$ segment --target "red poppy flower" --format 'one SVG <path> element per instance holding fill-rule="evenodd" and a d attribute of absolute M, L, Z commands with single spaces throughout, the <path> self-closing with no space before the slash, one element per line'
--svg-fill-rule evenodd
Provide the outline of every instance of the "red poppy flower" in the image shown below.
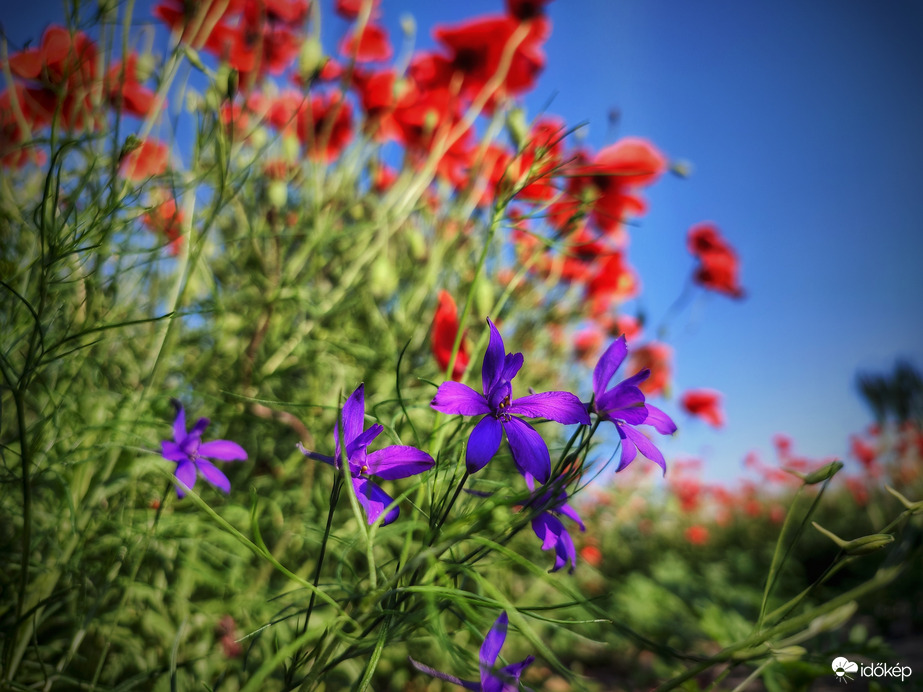
<path fill-rule="evenodd" d="M 650 185 L 658 179 L 666 169 L 666 159 L 649 141 L 639 138 L 625 138 L 605 148 L 592 157 L 586 152 L 577 152 L 567 170 L 570 178 L 567 189 L 568 196 L 557 203 L 551 211 L 552 222 L 560 228 L 565 228 L 574 219 L 588 213 L 592 224 L 607 234 L 616 231 L 627 217 L 644 215 L 646 208 L 645 202 L 636 192 L 638 188 Z"/>
<path fill-rule="evenodd" d="M 510 16 L 475 18 L 463 24 L 447 27 L 437 27 L 432 33 L 449 51 L 448 60 L 452 73 L 460 73 L 463 77 L 462 91 L 470 98 L 476 97 L 499 71 L 502 57 L 508 43 L 518 36 L 517 32 L 523 24 Z M 550 24 L 545 18 L 537 18 L 530 22 L 515 50 L 502 84 L 496 95 L 521 94 L 532 88 L 538 75 L 544 67 L 545 58 L 541 47 L 550 32 Z"/>
<path fill-rule="evenodd" d="M 672 348 L 660 342 L 649 342 L 649 343 L 636 347 L 631 351 L 627 372 L 637 372 L 643 369 L 651 369 L 651 376 L 637 386 L 648 396 L 652 397 L 662 393 L 667 389 L 672 375 L 671 361 L 672 357 Z"/>
<path fill-rule="evenodd" d="M 35 95 L 22 84 L 16 83 L 13 92 L 6 90 L 0 93 L 0 163 L 4 166 L 18 168 L 23 166 L 30 161 L 40 164 L 45 161 L 45 153 L 28 146 L 33 132 L 48 123 L 49 109 L 54 109 L 50 98 L 37 102 Z M 28 130 L 23 131 L 13 103 L 13 95 Z M 40 98 L 43 92 L 39 92 Z"/>
<path fill-rule="evenodd" d="M 152 140 L 144 140 L 134 149 L 125 156 L 120 165 L 120 172 L 123 177 L 134 182 L 141 182 L 151 177 L 164 174 L 167 170 L 169 153 L 167 146 L 163 142 Z"/>
<path fill-rule="evenodd" d="M 436 361 L 441 370 L 445 370 L 449 364 L 454 344 L 459 329 L 459 325 L 456 302 L 447 291 L 441 290 L 438 297 L 438 304 L 434 319 L 431 341 L 433 354 Z M 456 356 L 452 374 L 452 380 L 460 380 L 471 358 L 463 335 L 462 341 Z"/>
<path fill-rule="evenodd" d="M 707 389 L 687 390 L 681 398 L 680 402 L 685 411 L 690 414 L 701 418 L 716 428 L 722 428 L 725 422 L 724 412 L 721 408 L 721 394 L 716 391 Z"/>
<path fill-rule="evenodd" d="M 710 535 L 708 529 L 701 525 L 693 525 L 684 530 L 684 536 L 685 538 L 690 544 L 700 546 L 708 543 Z"/>
<path fill-rule="evenodd" d="M 594 364 L 604 339 L 603 335 L 598 329 L 592 328 L 587 328 L 577 333 L 574 338 L 574 349 L 576 357 L 584 364 Z"/>
<path fill-rule="evenodd" d="M 387 61 L 392 57 L 393 51 L 386 30 L 378 25 L 370 23 L 364 27 L 361 36 L 357 37 L 352 31 L 344 37 L 340 44 L 339 49 L 340 54 L 346 57 L 353 58 L 358 62 L 366 62 Z"/>
<path fill-rule="evenodd" d="M 693 277 L 695 282 L 705 288 L 736 298 L 743 298 L 744 292 L 739 283 L 739 262 L 736 252 L 724 239 L 715 225 L 707 222 L 692 227 L 689 232 L 687 243 L 689 251 L 698 259 L 700 264 Z"/>
<path fill-rule="evenodd" d="M 175 32 L 180 32 L 180 40 L 196 48 L 201 48 L 206 44 L 215 28 L 242 10 L 244 0 L 199 0 L 193 3 L 186 0 L 165 0 L 154 7 L 153 14 L 166 24 Z"/>
<path fill-rule="evenodd" d="M 336 0 L 335 11 L 342 17 L 349 20 L 355 20 L 359 15 L 364 4 L 371 2 L 371 17 L 378 17 L 378 10 L 381 0 Z"/>
<path fill-rule="evenodd" d="M 182 235 L 181 228 L 183 220 L 183 213 L 177 206 L 175 198 L 171 196 L 148 212 L 141 219 L 147 229 L 152 232 L 164 236 L 167 240 L 170 253 L 174 256 L 178 254 L 182 243 Z"/>
<path fill-rule="evenodd" d="M 107 74 L 105 86 L 106 96 L 113 108 L 140 118 L 148 115 L 153 105 L 155 98 L 154 91 L 142 85 L 138 78 L 137 70 L 138 58 L 136 54 L 132 52 L 124 62 L 120 61 L 114 63 Z"/>
<path fill-rule="evenodd" d="M 285 104 L 285 108 L 296 108 L 295 117 L 296 131 L 299 139 L 311 158 L 331 161 L 337 158 L 352 138 L 352 109 L 350 103 L 345 101 L 337 91 L 326 95 L 319 94 L 312 97 L 309 108 L 304 102 L 303 97 L 295 95 Z M 270 116 L 269 120 L 283 124 L 283 118 L 287 118 L 287 122 L 292 122 L 290 109 L 287 113 L 276 112 Z"/>
<path fill-rule="evenodd" d="M 33 83 L 27 90 L 35 106 L 41 104 L 48 108 L 46 119 L 48 123 L 57 111 L 64 129 L 73 130 L 95 125 L 94 112 L 94 93 L 98 93 L 100 85 L 96 75 L 97 57 L 96 45 L 82 32 L 71 33 L 67 28 L 52 25 L 45 32 L 40 46 L 13 54 L 8 63 L 10 70 L 15 76 Z"/>
<path fill-rule="evenodd" d="M 396 103 L 395 93 L 396 73 L 391 69 L 371 72 L 356 69 L 353 74 L 353 84 L 358 96 L 361 105 L 366 114 L 365 123 L 365 130 L 374 136 L 378 141 L 400 139 L 401 129 L 394 117 L 394 110 Z"/>
<path fill-rule="evenodd" d="M 640 291 L 640 281 L 635 271 L 628 263 L 620 251 L 612 251 L 601 259 L 595 266 L 597 271 L 586 283 L 585 297 L 587 301 L 598 301 L 607 308 L 614 303 L 619 303 L 636 296 Z"/>

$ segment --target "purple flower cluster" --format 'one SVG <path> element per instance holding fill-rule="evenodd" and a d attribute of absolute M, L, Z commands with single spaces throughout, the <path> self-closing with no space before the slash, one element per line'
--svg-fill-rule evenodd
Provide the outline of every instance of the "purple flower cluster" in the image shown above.
<path fill-rule="evenodd" d="M 368 523 L 373 524 L 393 502 L 392 498 L 368 477 L 373 476 L 388 480 L 399 479 L 422 473 L 433 467 L 435 462 L 430 455 L 412 446 L 394 445 L 369 453 L 368 448 L 384 429 L 381 424 L 375 424 L 366 429 L 364 425 L 365 407 L 364 384 L 360 384 L 343 406 L 341 418 L 348 472 L 357 499 L 366 512 Z M 335 457 L 318 454 L 301 448 L 306 456 L 342 469 L 343 461 L 340 436 L 340 421 L 334 425 Z M 399 517 L 399 509 L 396 505 L 388 511 L 382 522 L 385 526 Z"/>
<path fill-rule="evenodd" d="M 162 454 L 164 458 L 177 464 L 175 475 L 180 484 L 176 487 L 178 498 L 186 496 L 183 487 L 192 489 L 196 483 L 197 473 L 201 473 L 205 480 L 214 487 L 226 493 L 230 493 L 230 482 L 223 472 L 210 462 L 208 458 L 224 461 L 244 460 L 248 458 L 245 450 L 239 444 L 226 440 L 216 440 L 203 443 L 200 438 L 210 422 L 208 418 L 200 418 L 189 432 L 186 428 L 185 412 L 181 403 L 174 399 L 172 403 L 176 411 L 176 415 L 173 425 L 174 441 L 165 440 L 161 442 Z"/>
<path fill-rule="evenodd" d="M 635 426 L 648 425 L 663 434 L 672 434 L 677 428 L 667 414 L 647 402 L 638 385 L 650 376 L 650 370 L 645 369 L 610 388 L 609 385 L 628 353 L 626 338 L 622 337 L 611 344 L 597 363 L 593 375 L 593 401 L 586 405 L 570 392 L 554 391 L 512 399 L 512 381 L 524 364 L 522 353 L 507 353 L 498 328 L 488 319 L 490 337 L 482 368 L 482 391 L 478 392 L 463 383 L 448 381 L 440 385 L 430 406 L 441 413 L 483 417 L 474 425 L 468 439 L 465 458 L 467 471 L 472 474 L 482 469 L 496 455 L 505 434 L 516 467 L 532 491 L 535 480 L 547 485 L 551 475 L 550 455 L 546 444 L 537 431 L 522 418 L 545 418 L 559 423 L 590 425 L 590 411 L 601 421 L 612 421 L 620 438 L 621 455 L 618 471 L 626 468 L 640 453 L 665 469 L 665 462 L 660 450 Z M 558 516 L 570 517 L 584 531 L 584 526 L 576 512 L 568 505 L 566 492 L 559 489 L 541 491 L 534 497 L 532 505 L 545 508 L 531 520 L 533 529 L 542 542 L 542 549 L 555 549 L 554 572 L 570 562 L 572 572 L 577 559 L 572 538 Z"/>

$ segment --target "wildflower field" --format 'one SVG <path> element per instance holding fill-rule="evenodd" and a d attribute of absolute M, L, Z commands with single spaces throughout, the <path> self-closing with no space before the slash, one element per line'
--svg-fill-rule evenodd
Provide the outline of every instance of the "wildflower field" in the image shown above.
<path fill-rule="evenodd" d="M 806 459 L 788 437 L 775 438 L 776 460 L 746 459 L 754 480 L 717 484 L 703 479 L 699 462 L 665 457 L 660 446 L 685 422 L 723 426 L 722 394 L 710 389 L 671 390 L 672 364 L 683 357 L 637 307 L 643 279 L 630 263 L 630 238 L 643 226 L 648 188 L 688 170 L 647 139 L 627 134 L 594 151 L 582 141 L 579 125 L 524 104 L 548 60 L 543 48 L 562 0 L 497 0 L 495 13 L 428 28 L 402 18 L 403 36 L 390 35 L 381 20 L 397 1 L 219 0 L 73 1 L 30 43 L 0 45 L 0 462 L 0 688 L 14 690 L 586 690 L 827 689 L 884 667 L 866 689 L 912 689 L 923 680 L 923 476 L 923 380 L 909 363 L 858 380 L 870 412 L 869 426 L 851 437 L 851 459 Z M 731 231 L 694 217 L 686 224 L 689 288 L 746 309 L 746 279 Z M 416 49 L 414 36 L 426 34 L 438 48 Z"/>

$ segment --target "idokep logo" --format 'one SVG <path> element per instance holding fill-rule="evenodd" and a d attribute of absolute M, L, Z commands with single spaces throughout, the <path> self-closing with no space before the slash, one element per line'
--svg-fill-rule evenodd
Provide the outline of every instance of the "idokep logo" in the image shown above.
<path fill-rule="evenodd" d="M 833 670 L 837 677 L 838 681 L 846 682 L 855 678 L 847 674 L 858 672 L 858 665 L 855 663 L 850 661 L 844 657 L 838 657 L 833 660 L 832 665 Z"/>
<path fill-rule="evenodd" d="M 900 679 L 903 683 L 912 673 L 912 668 L 899 664 L 891 665 L 881 662 L 864 664 L 860 665 L 843 657 L 837 657 L 831 664 L 838 681 L 847 682 L 855 678 L 849 673 L 858 673 L 864 678 L 891 678 Z"/>

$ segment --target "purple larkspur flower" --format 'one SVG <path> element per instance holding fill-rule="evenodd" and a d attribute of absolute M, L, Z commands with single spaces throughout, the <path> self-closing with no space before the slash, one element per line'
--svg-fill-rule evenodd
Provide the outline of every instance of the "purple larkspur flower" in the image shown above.
<path fill-rule="evenodd" d="M 556 391 L 529 395 L 513 400 L 511 382 L 523 365 L 522 353 L 507 354 L 501 335 L 489 318 L 490 338 L 482 366 L 482 394 L 461 383 L 449 381 L 440 385 L 431 404 L 432 408 L 442 413 L 474 416 L 483 414 L 483 418 L 476 424 L 469 437 L 466 453 L 466 468 L 469 473 L 475 473 L 485 466 L 497 452 L 505 432 L 517 468 L 524 476 L 531 475 L 544 484 L 550 476 L 551 466 L 549 451 L 542 437 L 527 423 L 520 418 L 544 418 L 564 424 L 589 424 L 590 420 L 587 411 L 576 396 L 567 392 Z"/>
<path fill-rule="evenodd" d="M 341 418 L 334 426 L 335 444 L 335 457 L 319 454 L 299 447 L 306 456 L 332 465 L 339 469 L 343 466 L 340 433 L 341 422 L 349 474 L 357 499 L 366 512 L 369 525 L 373 524 L 394 500 L 368 477 L 373 476 L 388 480 L 404 478 L 424 472 L 433 467 L 435 462 L 430 455 L 412 446 L 394 445 L 372 452 L 367 451 L 370 445 L 385 428 L 377 423 L 364 430 L 365 403 L 364 398 L 364 384 L 360 384 L 343 406 Z M 382 524 L 389 524 L 399 517 L 399 507 L 394 507 L 385 516 Z"/>
<path fill-rule="evenodd" d="M 546 507 L 543 511 L 532 519 L 531 524 L 534 532 L 543 541 L 542 550 L 555 549 L 555 562 L 550 572 L 556 572 L 570 562 L 569 572 L 573 572 L 576 565 L 576 550 L 572 539 L 567 529 L 558 516 L 564 516 L 575 522 L 583 533 L 585 526 L 578 514 L 567 502 L 568 494 L 562 489 L 541 493 L 535 498 L 533 505 Z M 534 490 L 534 484 L 527 478 L 530 490 Z"/>
<path fill-rule="evenodd" d="M 479 654 L 480 682 L 466 681 L 451 675 L 436 670 L 409 658 L 412 665 L 418 670 L 432 676 L 460 686 L 466 689 L 484 692 L 515 692 L 519 690 L 519 680 L 524 669 L 534 661 L 534 656 L 530 655 L 521 661 L 497 669 L 497 659 L 507 636 L 508 620 L 507 612 L 502 612 L 495 622 L 482 643 Z"/>
<path fill-rule="evenodd" d="M 615 426 L 621 441 L 621 456 L 617 471 L 624 469 L 636 458 L 638 452 L 660 466 L 665 474 L 666 466 L 663 455 L 643 433 L 634 428 L 639 425 L 649 425 L 662 434 L 673 434 L 677 428 L 671 418 L 660 409 L 646 402 L 644 392 L 637 386 L 650 376 L 650 369 L 644 369 L 607 390 L 611 380 L 628 354 L 627 340 L 622 336 L 611 344 L 600 358 L 594 370 L 593 377 L 594 400 L 591 408 L 602 420 L 611 421 Z"/>
<path fill-rule="evenodd" d="M 174 441 L 165 440 L 161 442 L 162 454 L 164 458 L 177 464 L 175 476 L 186 488 L 192 489 L 196 482 L 198 471 L 214 487 L 226 493 L 230 493 L 230 482 L 223 472 L 210 462 L 208 458 L 224 461 L 247 460 L 247 453 L 239 444 L 226 440 L 215 440 L 202 443 L 200 438 L 210 422 L 208 418 L 200 418 L 190 431 L 186 431 L 185 412 L 181 403 L 175 399 L 171 401 L 176 411 L 176 417 L 173 424 Z M 177 486 L 177 494 L 181 499 L 186 494 L 181 486 Z"/>

